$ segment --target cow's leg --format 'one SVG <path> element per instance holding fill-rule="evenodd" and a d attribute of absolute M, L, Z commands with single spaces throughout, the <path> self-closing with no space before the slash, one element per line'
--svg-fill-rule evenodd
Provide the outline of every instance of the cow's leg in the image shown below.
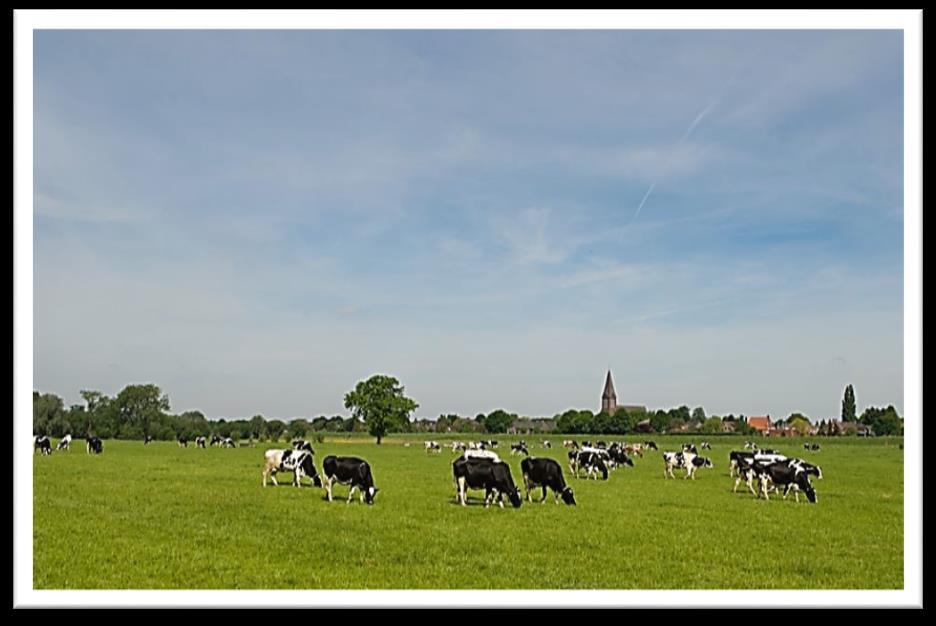
<path fill-rule="evenodd" d="M 348 498 L 347 503 L 349 504 L 352 502 L 354 490 L 355 490 L 355 486 L 356 485 L 352 484 L 350 486 Z"/>
<path fill-rule="evenodd" d="M 546 500 L 548 495 L 547 488 L 545 484 L 542 487 L 542 497 L 540 501 L 541 504 L 545 503 Z"/>
<path fill-rule="evenodd" d="M 327 497 L 328 501 L 331 502 L 333 493 L 332 491 L 333 483 L 333 477 L 328 477 L 326 481 Z"/>

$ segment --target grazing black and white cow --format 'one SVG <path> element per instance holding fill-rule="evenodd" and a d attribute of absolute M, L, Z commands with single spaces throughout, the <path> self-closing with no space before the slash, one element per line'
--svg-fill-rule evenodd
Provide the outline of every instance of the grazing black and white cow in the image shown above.
<path fill-rule="evenodd" d="M 314 455 L 314 451 L 311 445 L 308 441 L 304 440 L 293 440 L 292 445 L 294 450 L 303 450 L 308 452 Z"/>
<path fill-rule="evenodd" d="M 713 464 L 710 459 L 701 457 L 691 452 L 666 452 L 663 454 L 664 464 L 664 477 L 676 478 L 672 471 L 675 469 L 686 469 L 686 474 L 685 479 L 694 479 L 696 470 L 702 467 L 711 468 Z"/>
<path fill-rule="evenodd" d="M 811 451 L 820 451 L 820 444 L 816 443 L 804 443 L 804 449 Z"/>
<path fill-rule="evenodd" d="M 70 451 L 70 445 L 72 441 L 72 437 L 70 434 L 66 434 L 59 442 L 56 448 L 58 450 Z"/>
<path fill-rule="evenodd" d="M 374 499 L 378 489 L 374 485 L 371 469 L 368 463 L 360 458 L 352 457 L 340 457 L 332 455 L 323 459 L 323 471 L 328 500 L 332 502 L 332 487 L 335 482 L 350 485 L 347 503 L 352 502 L 354 490 L 359 489 L 361 493 L 361 502 L 370 505 L 374 503 Z"/>
<path fill-rule="evenodd" d="M 154 440 L 152 436 L 148 435 L 147 434 L 144 438 L 144 445 L 148 445 L 150 443 Z"/>
<path fill-rule="evenodd" d="M 428 453 L 433 452 L 437 453 L 441 453 L 441 446 L 438 442 L 434 441 L 425 441 L 425 451 Z"/>
<path fill-rule="evenodd" d="M 797 503 L 800 490 L 804 492 L 809 503 L 817 503 L 817 496 L 809 480 L 809 474 L 806 469 L 799 465 L 793 460 L 788 460 L 764 464 L 755 460 L 754 469 L 760 482 L 760 491 L 766 500 L 769 500 L 768 492 L 771 485 L 784 488 L 784 500 L 791 489 L 794 491 Z"/>
<path fill-rule="evenodd" d="M 229 448 L 236 448 L 237 446 L 236 442 L 230 437 L 226 437 L 221 440 L 220 447 Z"/>
<path fill-rule="evenodd" d="M 547 449 L 551 449 L 551 443 L 549 440 L 545 440 L 543 441 L 542 442 L 542 446 Z"/>
<path fill-rule="evenodd" d="M 457 501 L 466 507 L 467 489 L 485 489 L 485 507 L 489 506 L 492 500 L 496 497 L 501 508 L 503 508 L 502 498 L 505 493 L 514 508 L 520 507 L 522 502 L 519 492 L 513 482 L 508 464 L 500 461 L 494 461 L 489 459 L 469 458 L 463 456 L 453 461 L 453 474 L 455 482 Z"/>
<path fill-rule="evenodd" d="M 579 448 L 579 444 L 574 440 L 563 440 L 563 444 L 562 442 L 563 447 L 573 449 L 577 449 Z"/>
<path fill-rule="evenodd" d="M 518 442 L 520 443 L 511 444 L 511 448 L 510 455 L 518 454 L 522 454 L 525 456 L 529 456 L 529 453 L 526 447 L 524 442 Z"/>
<path fill-rule="evenodd" d="M 648 449 L 655 450 L 653 451 L 658 451 L 658 448 L 654 441 L 645 441 L 643 445 Z"/>
<path fill-rule="evenodd" d="M 195 443 L 198 448 L 206 448 L 206 438 L 203 436 L 199 436 L 195 438 Z"/>
<path fill-rule="evenodd" d="M 275 476 L 277 472 L 293 471 L 293 485 L 297 487 L 301 486 L 300 477 L 304 476 L 308 477 L 316 487 L 322 487 L 322 482 L 314 465 L 312 453 L 304 450 L 278 449 L 270 449 L 265 452 L 265 462 L 262 474 L 264 488 L 267 484 L 267 478 L 270 477 L 274 485 L 278 485 Z"/>
<path fill-rule="evenodd" d="M 696 446 L 692 443 L 687 443 L 682 445 L 682 452 L 687 453 L 697 454 L 697 450 Z"/>
<path fill-rule="evenodd" d="M 44 455 L 50 455 L 52 452 L 52 448 L 51 443 L 48 437 L 44 435 L 34 437 L 34 452 L 38 452 Z"/>
<path fill-rule="evenodd" d="M 187 437 L 183 436 L 179 436 L 177 439 L 178 445 L 181 447 L 187 447 L 188 443 Z"/>
<path fill-rule="evenodd" d="M 710 443 L 706 441 L 704 441 L 700 444 L 700 448 L 704 450 L 711 450 L 712 448 Z"/>
<path fill-rule="evenodd" d="M 497 462 L 501 461 L 500 457 L 495 452 L 488 450 L 469 450 L 464 451 L 463 457 L 470 460 L 473 459 L 485 459 Z"/>
<path fill-rule="evenodd" d="M 632 459 L 627 454 L 625 448 L 615 444 L 608 450 L 610 460 L 615 466 L 622 465 L 634 466 Z"/>
<path fill-rule="evenodd" d="M 460 451 L 464 451 L 468 449 L 468 445 L 463 442 L 457 441 L 453 441 L 451 445 L 451 449 L 454 454 Z"/>
<path fill-rule="evenodd" d="M 214 436 L 213 434 L 210 440 L 209 445 L 213 446 L 220 445 L 222 441 L 222 437 L 218 436 L 220 435 L 215 434 Z"/>
<path fill-rule="evenodd" d="M 101 454 L 103 450 L 103 443 L 101 439 L 95 436 L 91 436 L 86 440 L 87 452 L 89 454 Z"/>
<path fill-rule="evenodd" d="M 521 468 L 528 501 L 532 501 L 531 492 L 537 487 L 542 487 L 542 494 L 541 503 L 545 503 L 547 496 L 547 487 L 553 490 L 555 503 L 558 504 L 560 496 L 567 505 L 576 505 L 572 489 L 565 483 L 560 464 L 553 459 L 528 457 L 521 460 Z"/>
<path fill-rule="evenodd" d="M 597 479 L 597 474 L 601 473 L 603 480 L 607 480 L 609 472 L 608 467 L 597 449 L 583 449 L 578 452 L 573 451 L 569 453 L 571 471 L 574 477 L 578 478 L 578 470 L 583 468 L 586 472 L 586 478 L 591 477 Z"/>

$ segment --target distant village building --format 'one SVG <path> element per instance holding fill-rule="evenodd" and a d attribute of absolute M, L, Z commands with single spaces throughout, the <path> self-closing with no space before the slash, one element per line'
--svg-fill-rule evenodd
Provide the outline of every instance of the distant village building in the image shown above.
<path fill-rule="evenodd" d="M 646 407 L 642 405 L 617 405 L 617 398 L 612 379 L 610 370 L 608 370 L 604 387 L 601 398 L 601 411 L 609 415 L 614 415 L 619 409 L 624 409 L 630 412 L 641 412 L 646 413 Z"/>
<path fill-rule="evenodd" d="M 748 426 L 756 430 L 763 435 L 769 435 L 772 428 L 772 423 L 769 414 L 765 416 L 753 416 L 748 418 L 747 422 Z"/>

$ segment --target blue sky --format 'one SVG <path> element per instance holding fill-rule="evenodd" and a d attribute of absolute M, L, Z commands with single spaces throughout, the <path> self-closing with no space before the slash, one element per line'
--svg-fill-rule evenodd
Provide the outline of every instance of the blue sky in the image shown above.
<path fill-rule="evenodd" d="M 342 397 L 357 381 L 377 372 L 398 376 L 424 417 L 505 409 L 528 415 L 552 415 L 572 407 L 597 409 L 606 369 L 612 369 L 621 403 L 703 406 L 708 413 L 837 416 L 845 384 L 854 384 L 859 407 L 903 403 L 902 39 L 900 31 L 620 31 L 39 31 L 35 32 L 34 387 L 77 403 L 82 388 L 114 394 L 128 382 L 156 382 L 170 395 L 173 410 L 199 409 L 211 418 L 262 415 L 283 418 L 343 413 Z"/>

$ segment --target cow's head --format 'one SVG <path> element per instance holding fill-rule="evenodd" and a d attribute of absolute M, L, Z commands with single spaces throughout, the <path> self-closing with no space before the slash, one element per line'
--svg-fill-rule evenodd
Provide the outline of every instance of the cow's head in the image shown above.
<path fill-rule="evenodd" d="M 379 490 L 378 488 L 371 486 L 364 490 L 364 497 L 366 504 L 373 505 L 376 495 Z"/>
<path fill-rule="evenodd" d="M 560 493 L 561 497 L 565 504 L 570 505 L 576 505 L 572 488 L 567 485 Z"/>
<path fill-rule="evenodd" d="M 518 508 L 522 505 L 522 500 L 518 489 L 515 486 L 512 490 L 508 491 L 508 496 L 509 500 L 514 508 Z"/>

